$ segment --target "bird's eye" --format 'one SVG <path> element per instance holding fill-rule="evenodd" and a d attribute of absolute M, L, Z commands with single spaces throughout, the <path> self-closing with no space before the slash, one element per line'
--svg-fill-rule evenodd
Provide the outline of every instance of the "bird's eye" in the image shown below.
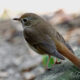
<path fill-rule="evenodd" d="M 28 20 L 27 19 L 23 19 L 23 22 L 27 22 Z"/>

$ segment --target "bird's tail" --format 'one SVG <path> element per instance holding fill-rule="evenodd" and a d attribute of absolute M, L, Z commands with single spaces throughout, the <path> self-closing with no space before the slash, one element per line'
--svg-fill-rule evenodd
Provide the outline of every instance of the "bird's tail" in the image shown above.
<path fill-rule="evenodd" d="M 63 43 L 58 42 L 56 46 L 57 46 L 58 51 L 64 56 L 67 58 L 80 69 L 80 59 L 73 54 Z"/>

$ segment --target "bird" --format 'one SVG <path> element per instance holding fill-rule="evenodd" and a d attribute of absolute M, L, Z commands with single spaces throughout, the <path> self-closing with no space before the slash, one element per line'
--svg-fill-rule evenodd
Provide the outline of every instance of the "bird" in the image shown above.
<path fill-rule="evenodd" d="M 76 56 L 75 55 L 73 50 L 70 45 L 66 42 L 60 33 L 51 25 L 48 21 L 44 19 L 40 16 L 34 13 L 25 13 L 18 18 L 14 18 L 13 20 L 16 20 L 22 23 L 23 29 L 23 33 L 24 37 L 31 49 L 38 53 L 42 55 L 47 54 L 49 57 L 50 60 L 51 55 L 52 56 L 53 56 L 59 59 L 64 60 L 65 60 L 65 58 L 69 59 L 74 65 L 80 69 L 80 59 Z M 49 63 L 49 59 L 48 61 Z"/>

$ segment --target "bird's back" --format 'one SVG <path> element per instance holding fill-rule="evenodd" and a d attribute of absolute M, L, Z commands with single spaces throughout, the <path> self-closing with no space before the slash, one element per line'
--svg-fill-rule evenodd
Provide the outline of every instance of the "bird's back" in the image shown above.
<path fill-rule="evenodd" d="M 73 53 L 74 53 L 74 52 L 71 47 L 64 39 L 62 35 L 58 32 L 56 30 L 53 26 L 46 21 L 43 20 L 42 22 L 43 24 L 37 24 L 37 26 L 36 28 L 34 24 L 34 26 L 37 30 L 38 31 L 42 34 L 42 33 L 46 35 L 49 35 L 53 40 L 54 42 L 55 40 L 55 44 L 56 43 L 55 39 L 56 40 L 62 43 Z M 44 23 L 45 23 L 46 24 L 44 24 Z M 47 25 L 47 23 L 48 23 L 48 24 Z"/>

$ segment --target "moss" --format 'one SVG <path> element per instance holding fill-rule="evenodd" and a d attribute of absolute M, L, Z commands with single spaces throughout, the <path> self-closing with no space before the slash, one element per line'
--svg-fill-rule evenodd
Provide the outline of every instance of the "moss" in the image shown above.
<path fill-rule="evenodd" d="M 80 80 L 80 70 L 76 67 L 68 60 L 67 60 L 61 64 L 56 64 L 55 67 L 54 65 L 52 69 L 47 71 L 43 74 L 37 77 L 35 80 Z M 80 49 L 79 49 L 75 51 L 75 53 L 79 58 L 80 56 Z"/>

